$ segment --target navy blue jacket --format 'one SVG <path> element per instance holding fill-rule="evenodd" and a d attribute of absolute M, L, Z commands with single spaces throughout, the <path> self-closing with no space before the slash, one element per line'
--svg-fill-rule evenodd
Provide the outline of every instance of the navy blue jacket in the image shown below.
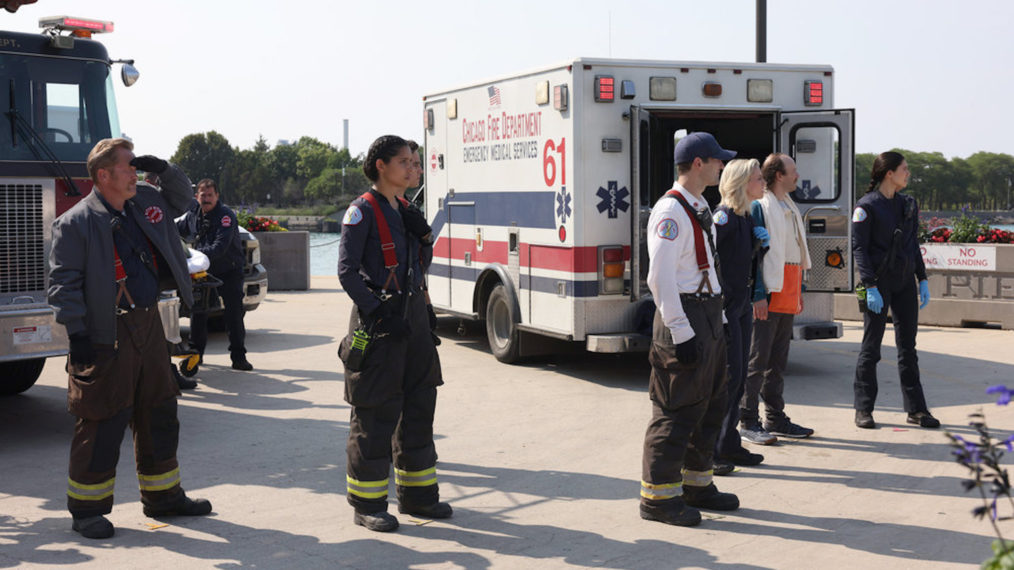
<path fill-rule="evenodd" d="M 735 214 L 729 206 L 720 205 L 713 216 L 717 234 L 716 246 L 719 254 L 723 292 L 725 297 L 724 305 L 727 309 L 731 307 L 737 309 L 749 304 L 752 295 L 750 288 L 755 268 L 753 263 L 755 239 L 752 234 L 754 223 L 749 213 L 742 216 Z"/>
<path fill-rule="evenodd" d="M 363 314 L 369 314 L 379 306 L 380 302 L 376 295 L 387 283 L 390 272 L 385 266 L 379 232 L 371 204 L 362 197 L 358 197 L 350 205 L 344 217 L 339 248 L 338 275 L 343 288 Z M 389 293 L 406 290 L 408 267 L 408 248 L 412 247 L 413 273 L 413 291 L 422 290 L 424 273 L 432 260 L 432 246 L 423 246 L 415 236 L 406 232 L 399 210 L 391 206 L 386 197 L 374 190 L 370 190 L 380 205 L 394 244 L 398 265 L 395 271 L 398 287 L 392 281 L 388 288 Z"/>
<path fill-rule="evenodd" d="M 883 282 L 902 284 L 913 275 L 920 281 L 926 279 L 926 270 L 918 242 L 918 207 L 914 198 L 898 192 L 892 199 L 888 199 L 878 191 L 870 191 L 857 202 L 852 219 L 852 245 L 854 258 L 862 283 L 867 287 L 874 287 Z M 883 275 L 876 274 L 890 250 L 893 235 L 900 222 L 902 233 L 893 260 L 888 262 Z"/>
<path fill-rule="evenodd" d="M 210 261 L 209 273 L 216 276 L 222 276 L 238 268 L 242 270 L 245 265 L 245 256 L 242 242 L 239 235 L 238 221 L 234 212 L 219 201 L 213 209 L 206 214 L 202 212 L 199 204 L 195 201 L 187 212 L 186 217 L 177 223 L 177 227 L 183 237 L 187 239 L 192 228 L 196 228 L 196 236 L 195 248 L 209 257 Z"/>

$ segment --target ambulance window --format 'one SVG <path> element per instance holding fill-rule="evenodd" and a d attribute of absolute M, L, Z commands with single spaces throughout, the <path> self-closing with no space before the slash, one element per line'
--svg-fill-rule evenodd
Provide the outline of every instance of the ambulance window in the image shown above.
<path fill-rule="evenodd" d="M 839 152 L 840 136 L 837 125 L 816 125 L 810 124 L 793 130 L 790 136 L 790 152 L 796 163 L 799 179 L 795 190 L 792 194 L 796 202 L 828 202 L 836 200 L 840 194 L 841 168 Z"/>

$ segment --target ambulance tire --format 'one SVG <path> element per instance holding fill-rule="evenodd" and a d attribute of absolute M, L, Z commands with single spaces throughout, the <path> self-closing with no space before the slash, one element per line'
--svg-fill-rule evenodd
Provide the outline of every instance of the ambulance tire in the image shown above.
<path fill-rule="evenodd" d="M 492 352 L 498 361 L 506 363 L 512 363 L 518 361 L 520 356 L 520 337 L 509 296 L 506 289 L 502 284 L 498 284 L 493 289 L 489 297 L 486 308 L 486 328 L 488 340 Z"/>

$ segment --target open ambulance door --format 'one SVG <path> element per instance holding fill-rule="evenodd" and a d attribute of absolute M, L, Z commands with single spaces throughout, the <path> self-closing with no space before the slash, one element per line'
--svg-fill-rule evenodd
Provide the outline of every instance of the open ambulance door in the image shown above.
<path fill-rule="evenodd" d="M 779 151 L 787 154 L 795 160 L 799 176 L 796 190 L 791 194 L 802 214 L 812 266 L 807 277 L 807 292 L 833 292 L 852 291 L 853 285 L 850 218 L 854 199 L 854 109 L 833 109 L 817 111 L 781 112 L 778 116 L 777 138 Z"/>
<path fill-rule="evenodd" d="M 647 284 L 648 261 L 646 237 L 646 225 L 651 213 L 650 189 L 651 125 L 651 113 L 637 106 L 630 106 L 630 123 L 631 133 L 630 152 L 631 166 L 630 173 L 631 203 L 630 276 L 630 300 L 636 301 L 650 293 Z"/>

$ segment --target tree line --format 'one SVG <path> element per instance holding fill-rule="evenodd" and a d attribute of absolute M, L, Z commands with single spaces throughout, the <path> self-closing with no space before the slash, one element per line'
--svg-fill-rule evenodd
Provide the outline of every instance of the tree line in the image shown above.
<path fill-rule="evenodd" d="M 959 210 L 964 207 L 979 211 L 1010 210 L 1012 206 L 1011 187 L 1014 183 L 1014 156 L 1006 154 L 980 151 L 967 157 L 947 159 L 939 152 L 918 152 L 901 149 L 892 149 L 904 155 L 911 171 L 911 177 L 906 192 L 916 198 L 921 210 Z M 872 165 L 877 155 L 872 153 L 856 154 L 856 197 L 862 196 L 868 189 Z"/>

